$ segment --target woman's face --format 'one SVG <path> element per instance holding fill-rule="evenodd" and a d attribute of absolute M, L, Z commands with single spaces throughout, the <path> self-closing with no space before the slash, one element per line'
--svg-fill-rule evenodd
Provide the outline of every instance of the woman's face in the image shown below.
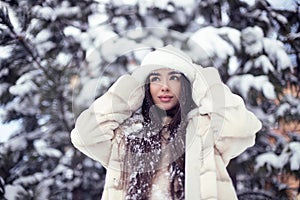
<path fill-rule="evenodd" d="M 149 77 L 150 85 L 150 91 L 153 101 L 160 109 L 165 110 L 169 110 L 176 106 L 179 102 L 179 98 L 181 87 L 181 78 L 180 80 L 181 75 L 180 72 L 174 70 L 172 69 L 165 68 L 157 70 L 156 70 L 151 73 Z"/>

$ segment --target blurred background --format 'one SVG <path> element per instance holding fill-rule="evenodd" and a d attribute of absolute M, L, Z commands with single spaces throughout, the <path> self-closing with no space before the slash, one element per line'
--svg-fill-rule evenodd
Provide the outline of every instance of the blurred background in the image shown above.
<path fill-rule="evenodd" d="M 300 159 L 300 0 L 294 0 L 141 0 L 83 0 L 79 1 L 73 0 L 1 0 L 0 5 L 0 115 L 1 119 L 0 132 L 0 199 L 100 199 L 104 183 L 105 169 L 100 165 L 82 154 L 72 146 L 69 135 L 74 125 L 74 121 L 80 112 L 85 109 L 113 83 L 120 75 L 132 71 L 139 63 L 145 54 L 153 48 L 171 44 L 186 51 L 195 62 L 205 67 L 213 66 L 218 69 L 224 82 L 237 94 L 243 98 L 247 106 L 263 123 L 263 129 L 258 133 L 255 145 L 230 162 L 228 169 L 235 185 L 239 199 L 270 199 L 274 200 L 299 199 Z"/>

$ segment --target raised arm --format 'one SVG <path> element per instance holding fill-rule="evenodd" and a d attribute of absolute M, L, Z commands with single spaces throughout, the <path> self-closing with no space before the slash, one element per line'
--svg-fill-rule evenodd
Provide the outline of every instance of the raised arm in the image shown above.
<path fill-rule="evenodd" d="M 261 123 L 254 114 L 247 109 L 243 100 L 240 96 L 233 94 L 227 86 L 222 82 L 216 69 L 210 67 L 208 68 L 203 68 L 199 71 L 202 73 L 197 75 L 201 76 L 196 79 L 204 82 L 195 82 L 194 84 L 201 84 L 206 86 L 202 94 L 198 93 L 200 101 L 195 103 L 198 104 L 200 114 L 209 114 L 211 121 L 211 127 L 215 140 L 215 147 L 222 157 L 225 164 L 227 164 L 231 158 L 236 157 L 246 149 L 254 144 L 256 134 L 261 128 Z"/>
<path fill-rule="evenodd" d="M 82 112 L 76 121 L 75 126 L 71 133 L 71 140 L 74 146 L 89 157 L 102 163 L 102 165 L 107 166 L 109 161 L 114 142 L 117 142 L 115 131 L 123 121 L 130 117 L 141 105 L 144 97 L 144 87 L 135 78 L 130 75 L 124 75 L 119 78 L 105 94 L 94 101 L 92 105 L 89 108 Z"/>
<path fill-rule="evenodd" d="M 229 160 L 239 155 L 249 147 L 254 145 L 256 133 L 260 130 L 262 126 L 260 122 L 255 115 L 246 108 L 243 100 L 240 96 L 233 94 L 226 85 L 218 85 L 211 88 L 211 92 L 214 98 L 220 98 L 220 90 L 223 90 L 225 95 L 224 103 L 220 104 L 219 103 L 220 107 L 216 106 L 213 110 L 211 114 L 212 123 L 212 127 L 215 134 L 215 146 L 222 156 L 224 163 L 227 164 Z"/>

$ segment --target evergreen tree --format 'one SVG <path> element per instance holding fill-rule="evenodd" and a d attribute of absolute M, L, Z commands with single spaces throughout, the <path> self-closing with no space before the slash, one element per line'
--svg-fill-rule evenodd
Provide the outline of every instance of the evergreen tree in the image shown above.
<path fill-rule="evenodd" d="M 275 125 L 299 124 L 300 107 L 299 96 L 300 61 L 299 46 L 299 3 L 292 0 L 283 5 L 277 5 L 270 0 L 258 0 L 250 4 L 242 0 L 214 1 L 205 0 L 199 1 L 138 1 L 134 3 L 128 3 L 117 1 L 95 1 L 91 0 L 79 1 L 70 0 L 60 1 L 3 1 L 0 5 L 0 50 L 0 103 L 5 111 L 2 117 L 2 122 L 19 121 L 20 129 L 8 141 L 0 144 L 0 192 L 7 199 L 95 199 L 101 196 L 104 183 L 105 168 L 75 150 L 70 141 L 69 135 L 74 125 L 74 120 L 82 110 L 88 107 L 94 99 L 104 93 L 111 84 L 122 74 L 132 71 L 140 62 L 144 54 L 150 51 L 150 47 L 159 47 L 170 43 L 185 50 L 198 63 L 204 66 L 215 66 L 220 72 L 225 83 L 236 93 L 242 96 L 247 106 L 263 121 L 263 128 L 258 135 L 256 145 L 234 160 L 230 166 L 240 199 L 275 199 L 292 199 L 289 184 L 277 178 L 278 173 L 289 174 L 299 179 L 299 130 L 287 129 L 288 139 L 274 132 Z M 271 158 L 279 159 L 273 163 Z M 281 158 L 283 163 L 277 165 Z"/>
<path fill-rule="evenodd" d="M 86 16 L 92 12 L 91 6 L 92 2 L 87 1 L 79 3 L 68 1 L 61 2 L 57 1 L 46 2 L 38 1 L 10 1 L 3 3 L 0 14 L 1 30 L 1 47 L 5 54 L 1 56 L 1 104 L 6 109 L 2 119 L 5 123 L 14 120 L 19 120 L 21 128 L 9 141 L 1 145 L 0 177 L 1 175 L 3 183 L 2 193 L 6 199 L 77 199 L 93 199 L 99 197 L 103 183 L 104 170 L 100 164 L 94 162 L 75 151 L 70 142 L 69 134 L 74 123 L 72 111 L 72 80 L 77 74 L 78 69 L 84 60 L 85 53 L 76 39 L 65 34 L 70 27 L 79 31 L 84 30 L 87 22 Z"/>

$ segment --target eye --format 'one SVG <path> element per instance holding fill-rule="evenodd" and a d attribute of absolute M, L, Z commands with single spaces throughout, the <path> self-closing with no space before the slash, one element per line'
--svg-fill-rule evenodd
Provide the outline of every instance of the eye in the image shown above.
<path fill-rule="evenodd" d="M 152 76 L 154 77 L 150 77 L 150 82 L 155 82 L 160 81 L 160 78 L 157 76 Z"/>
<path fill-rule="evenodd" d="M 168 79 L 173 80 L 179 81 L 180 80 L 180 76 L 178 75 L 174 75 L 170 76 L 171 77 Z"/>

